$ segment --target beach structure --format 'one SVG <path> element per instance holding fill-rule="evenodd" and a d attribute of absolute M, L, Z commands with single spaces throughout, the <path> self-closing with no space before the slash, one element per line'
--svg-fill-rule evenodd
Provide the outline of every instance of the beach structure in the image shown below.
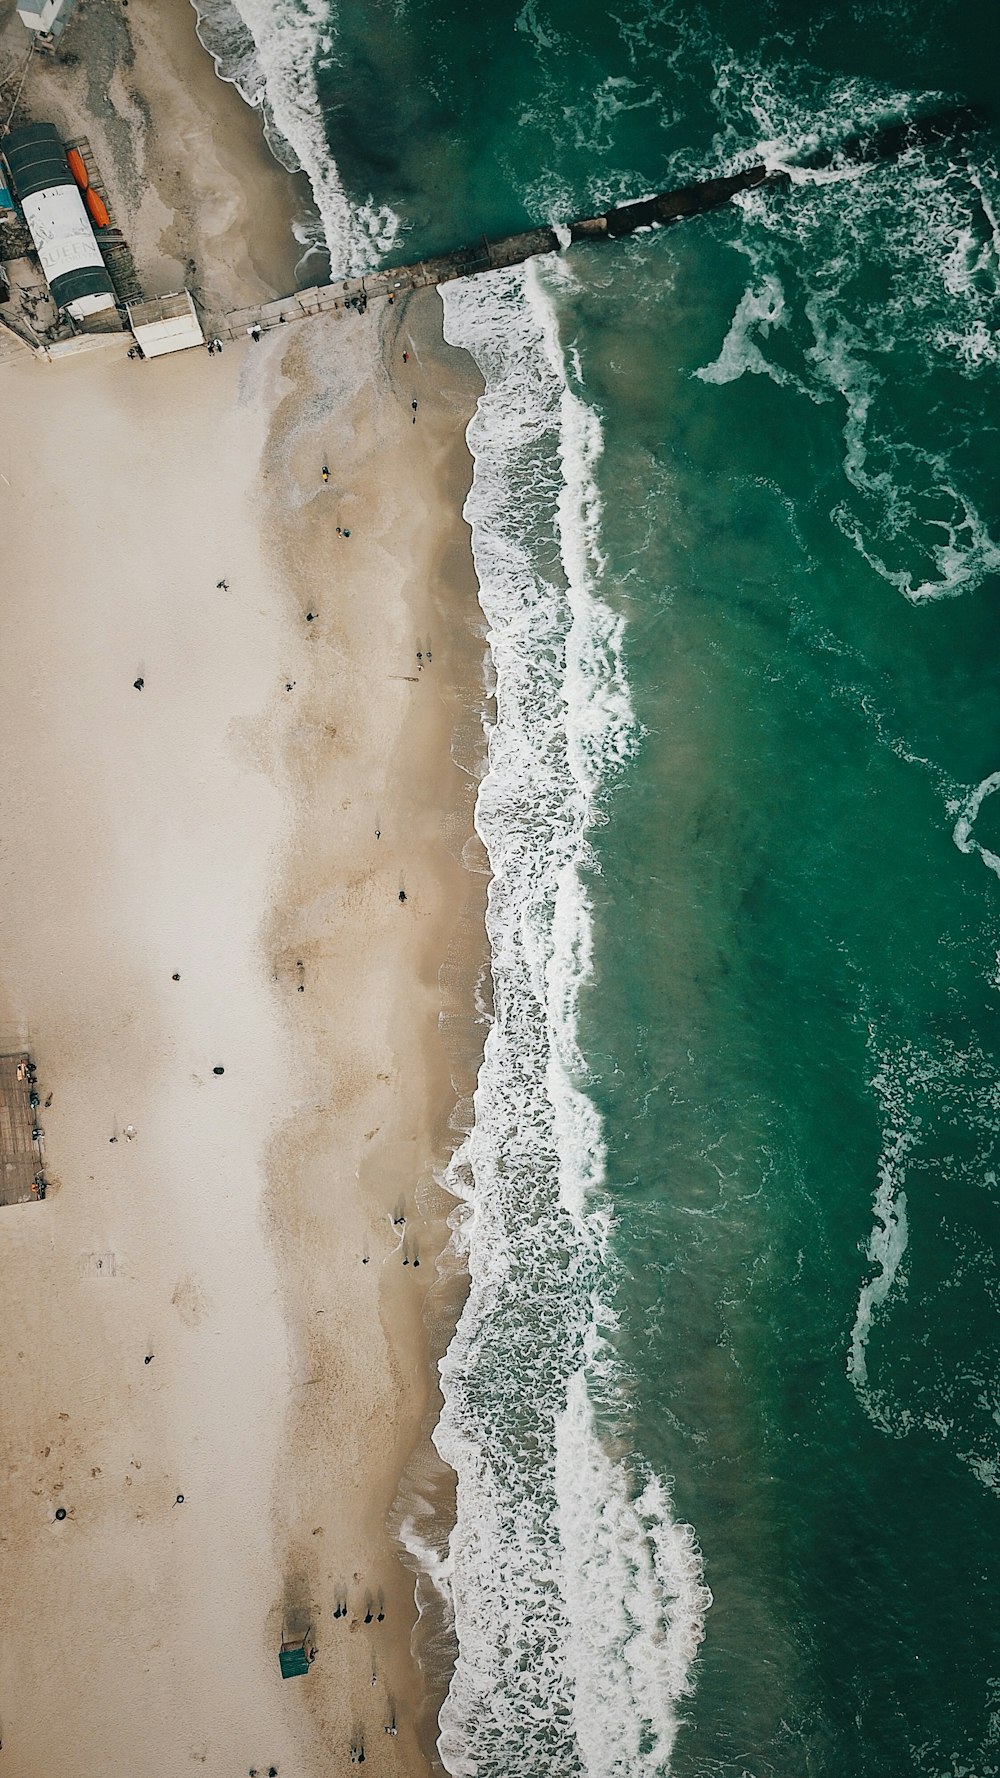
<path fill-rule="evenodd" d="M 666 227 L 722 208 L 742 194 L 761 187 L 791 187 L 792 177 L 788 166 L 757 163 L 731 175 L 703 179 L 664 193 L 619 205 L 600 214 L 562 226 L 544 225 L 493 241 L 484 236 L 463 247 L 413 264 L 389 267 L 364 275 L 315 286 L 255 307 L 246 307 L 209 319 L 210 332 L 232 340 L 252 331 L 257 336 L 279 324 L 330 311 L 364 311 L 371 298 L 394 300 L 412 290 L 487 273 L 576 245 L 621 240 L 640 232 Z M 955 106 L 925 116 L 886 125 L 799 159 L 797 166 L 823 168 L 838 159 L 847 164 L 862 165 L 895 158 L 916 145 L 942 145 L 982 127 L 985 114 L 975 106 Z"/>
<path fill-rule="evenodd" d="M 29 1055 L 22 1051 L 0 1056 L 0 1205 L 6 1206 L 24 1203 L 44 1197 L 40 1131 L 37 1136 L 36 1110 L 31 1101 L 38 1098 L 34 1082 L 35 1071 Z"/>
<path fill-rule="evenodd" d="M 279 1652 L 280 1673 L 283 1679 L 306 1675 L 309 1670 L 308 1644 L 311 1630 L 307 1630 L 301 1638 L 282 1639 Z"/>
<path fill-rule="evenodd" d="M 128 320 L 133 334 L 145 358 L 151 358 L 205 344 L 194 301 L 188 290 L 127 305 Z"/>
<path fill-rule="evenodd" d="M 52 124 L 33 123 L 13 131 L 4 142 L 4 152 L 13 186 L 52 295 L 59 308 L 78 321 L 115 307 L 114 291 L 80 189 L 70 169 L 60 136 Z"/>
<path fill-rule="evenodd" d="M 128 303 L 142 301 L 145 295 L 135 267 L 130 248 L 121 230 L 109 214 L 112 208 L 110 197 L 94 152 L 87 136 L 77 136 L 64 141 L 68 165 L 81 192 L 92 222 L 98 232 L 98 243 L 117 301 L 119 312 Z"/>
<path fill-rule="evenodd" d="M 46 43 L 54 43 L 62 33 L 74 8 L 75 0 L 23 0 L 17 7 L 18 15 L 26 28 L 33 32 Z"/>

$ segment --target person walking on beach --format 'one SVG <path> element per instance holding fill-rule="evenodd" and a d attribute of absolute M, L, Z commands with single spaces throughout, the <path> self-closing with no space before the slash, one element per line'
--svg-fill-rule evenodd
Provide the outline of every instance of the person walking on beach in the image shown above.
<path fill-rule="evenodd" d="M 330 477 L 330 471 L 328 466 L 324 464 L 321 470 L 321 478 L 324 483 L 325 484 L 329 483 Z"/>

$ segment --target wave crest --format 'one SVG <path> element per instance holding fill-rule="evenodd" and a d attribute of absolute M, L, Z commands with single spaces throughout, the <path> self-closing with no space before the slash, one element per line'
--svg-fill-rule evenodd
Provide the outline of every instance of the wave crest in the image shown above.
<path fill-rule="evenodd" d="M 323 242 L 330 255 L 332 277 L 355 275 L 370 269 L 393 248 L 401 224 L 390 206 L 369 197 L 352 201 L 345 192 L 326 137 L 315 71 L 318 54 L 333 55 L 329 0 L 190 0 L 197 16 L 198 37 L 213 58 L 219 77 L 235 85 L 246 102 L 263 113 L 267 141 L 277 159 L 291 170 L 302 170 L 309 179 L 322 224 Z"/>
<path fill-rule="evenodd" d="M 496 721 L 489 733 L 489 767 L 477 800 L 477 824 L 493 869 L 488 912 L 496 1007 L 475 1097 L 475 1124 L 443 1178 L 460 1205 L 453 1218 L 455 1246 L 469 1259 L 470 1295 L 440 1372 L 445 1404 L 434 1442 L 458 1475 L 458 1511 L 449 1553 L 459 1659 L 441 1719 L 440 1753 L 449 1773 L 535 1778 L 539 1771 L 652 1778 L 669 1752 L 707 1602 L 692 1533 L 672 1523 L 666 1486 L 610 1457 L 598 1433 L 591 1396 L 597 1385 L 612 1420 L 622 1395 L 599 1331 L 612 1323 L 603 1129 L 578 1037 L 578 997 L 593 968 L 589 835 L 614 776 L 639 742 L 622 656 L 623 621 L 602 595 L 601 506 L 596 474 L 603 443 L 599 417 L 567 375 L 554 298 L 567 270 L 556 260 L 450 286 L 443 292 L 448 340 L 473 352 L 487 386 L 469 433 L 476 473 L 466 506 L 496 675 Z"/>

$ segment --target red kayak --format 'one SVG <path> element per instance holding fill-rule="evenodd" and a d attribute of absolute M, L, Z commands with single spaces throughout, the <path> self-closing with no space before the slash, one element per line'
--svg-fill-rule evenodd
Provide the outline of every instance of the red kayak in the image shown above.
<path fill-rule="evenodd" d="M 83 192 L 84 200 L 93 222 L 98 228 L 105 228 L 109 226 L 109 215 L 103 201 L 97 192 L 89 185 Z"/>
<path fill-rule="evenodd" d="M 86 192 L 89 185 L 89 176 L 82 156 L 78 149 L 67 150 L 67 162 L 75 180 L 81 191 Z"/>

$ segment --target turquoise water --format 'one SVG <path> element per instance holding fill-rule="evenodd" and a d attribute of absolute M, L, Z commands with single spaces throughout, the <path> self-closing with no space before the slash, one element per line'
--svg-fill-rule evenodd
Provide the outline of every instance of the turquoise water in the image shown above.
<path fill-rule="evenodd" d="M 997 477 L 1000 200 L 996 130 L 988 125 L 960 146 L 908 152 L 898 164 L 806 174 L 706 219 L 448 290 L 445 331 L 480 362 L 488 392 L 471 434 L 477 474 L 468 509 L 497 675 L 498 709 L 478 817 L 495 872 L 489 915 L 497 1004 L 471 1132 L 450 1172 L 473 1289 L 447 1363 L 440 1447 L 459 1472 L 459 1517 L 449 1558 L 460 1659 L 441 1727 L 446 1769 L 491 1778 L 987 1777 L 1000 1770 L 998 1265 L 1000 742 L 995 665 L 1000 538 Z M 430 0 L 358 7 L 240 2 L 277 124 L 311 174 L 336 264 L 408 258 L 546 217 L 561 219 L 761 157 L 794 167 L 818 145 L 952 98 L 988 103 L 997 90 L 998 32 L 983 5 L 673 6 L 629 0 L 612 12 L 551 2 L 465 11 Z"/>

